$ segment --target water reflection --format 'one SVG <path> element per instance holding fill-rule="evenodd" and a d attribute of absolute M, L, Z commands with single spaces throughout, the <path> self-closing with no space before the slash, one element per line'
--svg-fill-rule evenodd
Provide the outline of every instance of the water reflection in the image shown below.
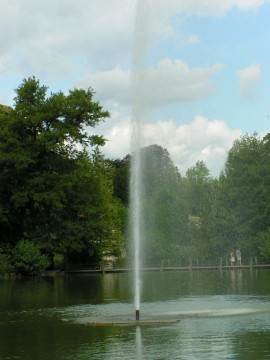
<path fill-rule="evenodd" d="M 229 272 L 231 279 L 231 290 L 235 293 L 241 294 L 243 291 L 243 273 L 242 269 L 232 269 L 227 272 L 228 274 Z"/>
<path fill-rule="evenodd" d="M 22 360 L 37 359 L 41 360 L 68 359 L 85 360 L 148 359 L 198 359 L 217 360 L 226 359 L 261 360 L 270 359 L 269 339 L 270 335 L 270 274 L 268 270 L 258 271 L 234 269 L 220 271 L 161 273 L 147 273 L 144 277 L 141 316 L 146 319 L 179 319 L 179 322 L 168 326 L 86 326 L 87 319 L 95 317 L 99 319 L 104 318 L 134 318 L 133 303 L 129 285 L 129 276 L 125 274 L 70 276 L 57 278 L 13 281 L 0 281 L 0 360 L 18 358 Z"/>
<path fill-rule="evenodd" d="M 141 330 L 140 326 L 137 326 L 136 329 L 136 360 L 141 360 L 143 359 L 142 354 L 143 354 L 142 351 L 142 345 Z"/>

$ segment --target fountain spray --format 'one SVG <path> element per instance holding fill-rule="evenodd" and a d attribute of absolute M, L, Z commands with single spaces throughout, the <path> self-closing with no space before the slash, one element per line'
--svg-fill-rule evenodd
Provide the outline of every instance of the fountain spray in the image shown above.
<path fill-rule="evenodd" d="M 141 194 L 142 190 L 141 177 L 141 152 L 143 135 L 142 130 L 144 111 L 144 100 L 142 95 L 142 91 L 144 78 L 144 57 L 147 44 L 147 23 L 145 15 L 145 7 L 148 0 L 137 0 L 136 7 L 134 37 L 133 60 L 132 85 L 132 139 L 131 143 L 132 159 L 131 167 L 130 188 L 131 228 L 131 233 L 134 252 L 134 292 L 135 314 L 136 320 L 140 320 L 140 286 L 141 282 L 140 277 L 140 247 L 142 239 L 142 223 L 141 218 L 142 214 L 141 203 Z"/>
<path fill-rule="evenodd" d="M 135 304 L 136 320 L 139 320 L 140 304 L 140 248 L 142 231 L 141 220 L 141 140 L 142 136 L 141 131 L 141 117 L 142 115 L 140 109 L 137 104 L 133 104 L 133 115 L 132 122 L 133 126 L 132 149 L 131 178 L 131 200 L 132 222 L 132 237 L 134 252 L 134 300 Z"/>

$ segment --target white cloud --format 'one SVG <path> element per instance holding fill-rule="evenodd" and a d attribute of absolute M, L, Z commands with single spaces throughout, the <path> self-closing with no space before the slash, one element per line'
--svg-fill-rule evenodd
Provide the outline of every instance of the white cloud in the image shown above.
<path fill-rule="evenodd" d="M 97 92 L 98 98 L 102 100 L 102 102 L 107 102 L 108 104 L 115 103 L 115 102 L 125 104 L 130 101 L 130 94 L 131 78 L 130 71 L 123 71 L 119 65 L 114 68 L 109 70 L 99 72 L 92 74 L 81 80 L 76 82 L 75 85 L 77 87 L 81 87 L 85 88 L 92 87 Z"/>
<path fill-rule="evenodd" d="M 213 77 L 222 69 L 222 65 L 218 64 L 211 66 L 213 67 L 199 68 L 189 68 L 182 60 L 173 60 L 166 58 L 159 62 L 156 69 L 147 69 L 143 75 L 143 83 L 142 96 L 145 100 L 145 104 L 154 105 L 162 105 L 177 102 L 182 102 L 200 99 L 210 94 L 214 88 Z"/>
<path fill-rule="evenodd" d="M 210 120 L 201 116 L 197 116 L 192 122 L 178 126 L 173 121 L 159 122 L 156 124 L 150 124 L 146 126 L 146 134 L 147 144 L 152 143 L 157 139 L 161 145 L 167 148 L 177 166 L 183 175 L 190 166 L 194 166 L 197 160 L 204 160 L 213 175 L 217 175 L 222 168 L 225 161 L 227 152 L 232 145 L 233 141 L 241 135 L 241 131 L 237 129 L 233 130 L 229 129 L 225 122 L 220 120 Z"/>
<path fill-rule="evenodd" d="M 221 15 L 226 13 L 234 8 L 238 8 L 244 10 L 255 10 L 264 4 L 269 2 L 269 0 L 225 0 L 221 1 L 213 0 L 201 1 L 203 0 L 170 0 L 165 2 L 164 0 L 147 0 L 152 4 L 148 6 L 154 7 L 155 5 L 163 14 L 164 19 L 166 14 L 172 14 L 176 12 L 185 13 L 191 15 L 208 16 L 212 16 Z"/>
<path fill-rule="evenodd" d="M 1 18 L 0 27 L 0 53 L 8 52 L 12 58 L 17 58 L 16 66 L 13 70 L 17 73 L 21 73 L 23 77 L 31 71 L 29 75 L 43 73 L 59 72 L 63 76 L 69 76 L 76 74 L 76 69 L 71 70 L 74 58 L 82 57 L 90 68 L 107 70 L 124 61 L 131 63 L 131 59 L 133 34 L 135 18 L 135 8 L 136 0 L 79 0 L 75 1 L 69 0 L 14 0 L 12 1 L 2 1 L 0 5 Z M 257 8 L 270 0 L 225 0 L 221 1 L 213 0 L 204 1 L 198 0 L 142 0 L 138 2 L 142 8 L 140 13 L 138 37 L 137 45 L 145 42 L 145 45 L 164 36 L 169 36 L 174 33 L 173 27 L 169 20 L 178 13 L 194 15 L 210 15 L 222 14 L 234 7 L 250 10 Z M 198 41 L 197 37 L 191 34 L 189 40 Z M 43 61 L 47 57 L 47 63 Z"/>
<path fill-rule="evenodd" d="M 219 16 L 235 8 L 242 10 L 255 10 L 270 0 L 165 0 L 71 0 L 14 0 L 1 2 L 0 7 L 1 18 L 0 27 L 0 67 L 1 95 L 0 104 L 5 99 L 13 97 L 14 81 L 33 75 L 41 78 L 41 82 L 53 87 L 62 82 L 82 87 L 94 87 L 97 93 L 97 98 L 105 108 L 110 110 L 113 117 L 104 124 L 101 133 L 110 139 L 106 149 L 116 156 L 124 156 L 128 153 L 130 129 L 129 120 L 131 104 L 131 70 L 136 3 L 141 5 L 139 24 L 135 45 L 139 47 L 138 51 L 142 52 L 157 40 L 174 34 L 180 21 L 184 21 L 191 16 Z M 154 65 L 150 65 L 142 71 L 143 86 L 138 89 L 144 101 L 143 106 L 150 106 L 154 107 L 199 100 L 211 94 L 215 89 L 215 78 L 222 69 L 222 65 L 215 63 L 211 66 L 191 67 L 181 59 L 171 59 L 165 44 L 166 57 Z M 156 124 L 148 124 L 145 131 L 151 139 L 151 132 L 159 139 L 159 133 L 165 134 L 160 139 L 169 150 L 182 171 L 188 166 L 194 165 L 195 158 L 206 159 L 213 170 L 217 162 L 213 154 L 217 154 L 217 159 L 221 159 L 236 133 L 228 128 L 223 122 L 196 118 L 193 122 L 179 127 L 172 121 L 160 121 Z M 238 76 L 245 96 L 253 95 L 253 88 L 260 76 L 260 66 L 256 65 L 239 71 Z M 200 41 L 200 37 L 192 31 L 187 36 L 187 42 L 194 45 Z M 217 134 L 207 142 L 216 127 Z M 175 57 L 179 54 L 176 49 L 172 49 Z M 176 38 L 183 38 L 183 34 L 177 34 Z M 202 131 L 206 142 L 202 144 Z"/>
<path fill-rule="evenodd" d="M 182 61 L 178 59 L 174 60 L 167 58 L 160 61 L 156 67 L 143 70 L 140 75 L 138 88 L 133 89 L 134 93 L 140 96 L 141 105 L 145 107 L 151 107 L 161 106 L 173 103 L 197 100 L 208 96 L 214 89 L 214 76 L 220 72 L 222 68 L 222 64 L 217 64 L 210 67 L 190 68 Z M 111 70 L 98 73 L 89 76 L 75 85 L 83 87 L 89 87 L 90 85 L 96 90 L 98 97 L 104 101 L 109 102 L 130 103 L 131 99 L 131 74 L 122 70 L 119 66 Z"/>
<path fill-rule="evenodd" d="M 235 3 L 234 7 L 235 6 L 239 7 L 240 9 L 253 10 L 258 8 L 263 5 L 270 2 L 268 1 L 270 0 L 232 0 L 227 2 Z"/>
<path fill-rule="evenodd" d="M 260 64 L 253 64 L 239 71 L 238 70 L 237 75 L 239 82 L 242 96 L 247 100 L 251 100 L 255 98 L 256 94 L 256 87 L 260 80 L 261 76 L 261 68 Z"/>
<path fill-rule="evenodd" d="M 5 72 L 10 69 L 12 61 L 12 60 L 9 54 L 7 53 L 3 53 L 1 54 L 0 55 L 0 74 Z"/>
<path fill-rule="evenodd" d="M 173 120 L 161 121 L 145 124 L 142 131 L 144 139 L 142 143 L 146 146 L 152 144 L 158 144 L 168 150 L 175 164 L 179 169 L 183 176 L 188 168 L 195 165 L 196 161 L 201 160 L 205 162 L 212 175 L 216 176 L 223 169 L 227 155 L 227 151 L 232 147 L 233 141 L 241 136 L 241 131 L 238 129 L 229 129 L 225 122 L 220 120 L 210 120 L 201 116 L 197 116 L 192 122 L 178 126 Z M 103 149 L 106 155 L 111 158 L 121 158 L 130 152 L 131 134 L 132 134 L 130 118 L 123 118 L 122 120 L 114 124 L 104 132 L 104 127 L 102 130 L 105 137 L 109 140 Z"/>
<path fill-rule="evenodd" d="M 17 57 L 16 72 L 20 72 L 25 75 L 31 68 L 31 74 L 39 72 L 48 73 L 59 71 L 60 76 L 71 76 L 72 59 L 80 57 L 84 58 L 87 64 L 94 68 L 111 66 L 121 59 L 130 56 L 134 17 L 134 11 L 130 1 L 118 0 L 90 0 L 79 0 L 75 2 L 70 0 L 42 0 L 38 1 L 30 0 L 15 0 L 10 2 L 1 2 L 0 9 L 1 14 L 0 31 L 0 51 L 8 51 L 13 57 Z M 44 64 L 44 57 L 48 60 L 48 64 Z"/>

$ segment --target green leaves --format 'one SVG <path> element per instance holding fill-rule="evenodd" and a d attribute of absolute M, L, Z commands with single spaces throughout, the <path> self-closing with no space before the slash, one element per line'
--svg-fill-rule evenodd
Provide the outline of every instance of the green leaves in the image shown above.
<path fill-rule="evenodd" d="M 115 209 L 119 205 L 113 200 L 112 177 L 107 165 L 97 147 L 105 144 L 102 136 L 87 134 L 87 127 L 93 127 L 110 115 L 104 110 L 98 102 L 93 102 L 93 90 L 73 89 L 66 95 L 62 92 L 47 94 L 48 88 L 33 77 L 23 81 L 16 91 L 14 109 L 1 106 L 0 111 L 0 220 L 1 242 L 16 244 L 25 238 L 39 245 L 42 250 L 52 254 L 55 252 L 65 254 L 75 251 L 85 251 L 93 254 L 93 249 L 99 251 L 104 241 L 109 241 L 112 231 L 117 232 L 119 227 Z M 85 150 L 85 146 L 93 146 L 92 156 Z M 24 248 L 32 251 L 29 244 L 23 243 Z"/>
<path fill-rule="evenodd" d="M 224 190 L 226 193 L 225 203 L 227 207 L 230 207 L 235 219 L 234 225 L 236 230 L 237 238 L 234 242 L 238 242 L 249 256 L 253 256 L 259 252 L 260 234 L 268 228 L 270 220 L 269 216 L 270 210 L 270 175 L 269 170 L 270 166 L 269 149 L 269 138 L 265 137 L 263 140 L 255 134 L 250 136 L 246 135 L 235 142 L 232 148 L 229 152 L 225 167 Z"/>
<path fill-rule="evenodd" d="M 261 241 L 260 242 L 260 248 L 262 256 L 268 261 L 270 260 L 270 228 L 267 228 L 264 232 L 260 233 L 259 236 Z"/>
<path fill-rule="evenodd" d="M 1 247 L 0 249 L 0 275 L 4 275 L 12 271 L 13 269 L 13 267 L 11 263 L 11 259 L 10 255 L 6 254 L 2 252 Z"/>
<path fill-rule="evenodd" d="M 88 126 L 93 127 L 110 116 L 94 98 L 94 90 L 74 89 L 67 94 L 60 92 L 48 94 L 48 88 L 33 77 L 23 81 L 16 91 L 14 109 L 0 104 L 0 246 L 6 249 L 8 243 L 13 247 L 23 239 L 39 245 L 39 249 L 52 256 L 56 253 L 65 256 L 65 260 L 75 253 L 93 255 L 97 259 L 103 255 L 122 255 L 124 246 L 124 235 L 129 199 L 129 169 L 132 155 L 122 160 L 105 161 L 99 148 L 107 141 L 101 136 L 88 133 Z M 241 247 L 245 256 L 254 256 L 260 250 L 265 258 L 268 253 L 268 231 L 270 224 L 270 137 L 268 133 L 262 140 L 255 134 L 251 136 L 246 135 L 236 141 L 229 152 L 224 171 L 218 180 L 211 177 L 205 163 L 199 160 L 182 178 L 174 165 L 167 150 L 157 145 L 152 145 L 142 150 L 143 180 L 143 193 L 142 206 L 145 235 L 144 254 L 146 259 L 157 264 L 168 258 L 180 259 L 184 253 L 211 258 L 224 255 L 232 248 Z M 32 251 L 25 242 L 24 248 L 35 257 Z M 5 265 L 7 252 L 0 260 Z"/>
<path fill-rule="evenodd" d="M 50 262 L 47 256 L 41 253 L 38 247 L 30 241 L 26 240 L 21 240 L 15 247 L 12 254 L 12 260 L 15 271 L 24 275 L 36 275 L 44 270 L 50 266 Z"/>

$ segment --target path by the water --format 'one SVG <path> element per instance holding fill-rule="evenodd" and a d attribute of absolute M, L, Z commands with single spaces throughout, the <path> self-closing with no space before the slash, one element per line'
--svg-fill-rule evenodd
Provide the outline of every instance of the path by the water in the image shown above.
<path fill-rule="evenodd" d="M 197 265 L 191 266 L 167 267 L 157 267 L 141 268 L 140 271 L 147 272 L 152 272 L 185 271 L 211 270 L 230 270 L 253 269 L 270 269 L 270 264 L 245 264 L 247 265 L 235 266 L 226 265 L 204 266 Z M 104 267 L 99 269 L 77 269 L 65 271 L 68 273 L 124 273 L 133 271 L 131 268 L 108 268 Z"/>

